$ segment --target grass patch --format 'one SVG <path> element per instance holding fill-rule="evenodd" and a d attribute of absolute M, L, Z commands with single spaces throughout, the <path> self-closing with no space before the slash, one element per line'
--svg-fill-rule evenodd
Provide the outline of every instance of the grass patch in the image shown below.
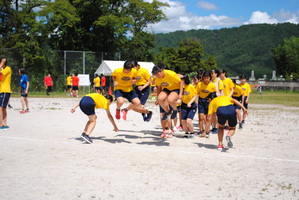
<path fill-rule="evenodd" d="M 283 91 L 263 91 L 262 95 L 260 95 L 258 91 L 255 91 L 251 93 L 249 102 L 251 103 L 260 104 L 278 104 L 293 107 L 299 107 L 299 92 Z"/>

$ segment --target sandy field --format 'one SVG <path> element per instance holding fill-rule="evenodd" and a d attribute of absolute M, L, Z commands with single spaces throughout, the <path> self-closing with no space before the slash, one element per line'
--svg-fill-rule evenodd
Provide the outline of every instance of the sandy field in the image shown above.
<path fill-rule="evenodd" d="M 92 135 L 93 144 L 87 144 L 80 139 L 81 134 L 87 118 L 78 108 L 73 115 L 69 111 L 80 98 L 29 98 L 31 108 L 31 112 L 26 114 L 19 114 L 21 106 L 18 98 L 11 98 L 12 109 L 8 110 L 9 131 L 0 131 L 0 200 L 63 200 L 80 199 L 85 200 L 92 199 L 124 199 L 128 200 L 143 199 L 171 200 L 184 199 L 299 199 L 299 108 L 268 105 L 250 104 L 250 114 L 243 129 L 238 129 L 232 140 L 234 144 L 234 148 L 228 149 L 225 141 L 225 149 L 221 151 L 217 149 L 217 135 L 213 134 L 208 138 L 202 138 L 186 139 L 182 138 L 183 132 L 176 132 L 173 138 L 163 140 L 159 137 L 161 130 L 158 109 L 152 102 L 147 105 L 154 113 L 152 121 L 144 123 L 140 114 L 130 110 L 127 121 L 115 120 L 120 130 L 116 134 L 106 115 L 105 110 L 97 110 L 98 119 L 96 127 Z M 111 104 L 111 113 L 115 116 L 115 104 Z M 196 118 L 193 123 L 198 123 Z"/>

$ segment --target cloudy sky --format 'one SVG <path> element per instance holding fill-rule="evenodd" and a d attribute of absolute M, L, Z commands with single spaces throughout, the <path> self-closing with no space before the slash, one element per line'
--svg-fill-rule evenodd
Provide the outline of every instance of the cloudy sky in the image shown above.
<path fill-rule="evenodd" d="M 172 32 L 178 30 L 203 29 L 217 29 L 233 27 L 237 27 L 246 24 L 267 23 L 272 24 L 276 23 L 289 22 L 299 24 L 299 0 L 209 0 L 205 1 L 191 0 L 160 0 L 158 1 L 168 3 L 170 7 L 163 8 L 163 11 L 169 20 L 167 21 L 162 21 L 156 24 L 148 26 L 148 30 L 155 33 L 163 33 Z M 153 0 L 145 0 L 150 2 Z"/>

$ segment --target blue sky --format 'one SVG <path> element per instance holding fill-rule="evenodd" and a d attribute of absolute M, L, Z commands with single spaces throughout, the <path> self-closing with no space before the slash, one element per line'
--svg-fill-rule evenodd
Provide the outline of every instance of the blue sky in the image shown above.
<path fill-rule="evenodd" d="M 203 29 L 218 29 L 223 28 L 236 27 L 247 24 L 267 23 L 270 24 L 289 22 L 297 24 L 299 23 L 299 0 L 209 0 L 205 1 L 195 0 L 160 0 L 158 1 L 167 3 L 171 6 L 162 9 L 168 18 L 170 20 L 161 22 L 149 26 L 147 30 L 157 33 L 163 33 L 172 32 L 178 30 Z M 153 0 L 144 0 L 150 2 Z"/>

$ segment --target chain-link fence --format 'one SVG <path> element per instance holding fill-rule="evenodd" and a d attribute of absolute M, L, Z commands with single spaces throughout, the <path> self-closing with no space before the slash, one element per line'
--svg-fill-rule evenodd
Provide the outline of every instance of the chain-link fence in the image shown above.
<path fill-rule="evenodd" d="M 12 76 L 12 88 L 13 92 L 19 92 L 19 80 L 20 76 L 18 73 L 18 69 L 25 68 L 29 77 L 30 83 L 30 92 L 39 92 L 44 90 L 44 84 L 43 80 L 47 73 L 50 73 L 53 79 L 54 83 L 54 91 L 64 91 L 66 87 L 66 79 L 68 75 L 72 73 L 85 74 L 89 74 L 91 84 L 93 81 L 94 73 L 98 68 L 103 60 L 120 60 L 122 54 L 118 53 L 101 52 L 79 51 L 48 51 L 44 57 L 35 63 L 27 64 L 26 58 L 23 57 L 20 52 L 14 49 L 8 49 L 2 48 L 0 51 L 0 57 L 7 57 L 7 66 L 11 67 L 13 73 Z"/>

